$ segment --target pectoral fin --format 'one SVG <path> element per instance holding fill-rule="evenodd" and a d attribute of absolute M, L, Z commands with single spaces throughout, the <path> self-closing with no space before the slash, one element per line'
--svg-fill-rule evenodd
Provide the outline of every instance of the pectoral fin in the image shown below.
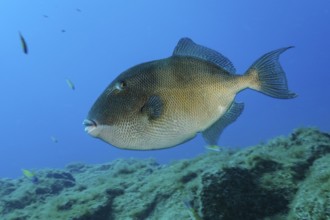
<path fill-rule="evenodd" d="M 148 118 L 151 120 L 152 120 L 156 119 L 160 117 L 163 111 L 163 103 L 160 97 L 156 95 L 152 95 L 154 96 L 150 96 L 145 104 L 141 109 L 141 112 L 147 114 Z"/>
<path fill-rule="evenodd" d="M 218 140 L 221 134 L 225 127 L 232 123 L 236 120 L 243 110 L 244 108 L 244 104 L 242 103 L 237 103 L 233 102 L 225 114 L 212 125 L 204 131 L 202 133 L 203 137 L 208 144 L 213 145 L 217 145 Z"/>

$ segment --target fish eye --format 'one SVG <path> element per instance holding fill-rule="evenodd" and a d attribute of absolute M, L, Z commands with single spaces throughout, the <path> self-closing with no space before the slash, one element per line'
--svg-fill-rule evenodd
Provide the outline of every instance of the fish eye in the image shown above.
<path fill-rule="evenodd" d="M 125 81 L 121 81 L 120 83 L 119 81 L 120 88 L 122 89 L 126 88 L 127 85 Z"/>
<path fill-rule="evenodd" d="M 117 82 L 115 85 L 114 89 L 118 91 L 121 91 L 127 87 L 127 85 L 125 81 L 119 81 L 121 82 Z"/>

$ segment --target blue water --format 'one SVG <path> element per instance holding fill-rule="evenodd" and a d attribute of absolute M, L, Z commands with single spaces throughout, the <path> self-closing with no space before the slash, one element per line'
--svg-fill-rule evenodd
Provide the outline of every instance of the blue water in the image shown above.
<path fill-rule="evenodd" d="M 171 0 L 163 1 L 141 0 L 89 1 L 85 0 L 57 1 L 36 1 L 2 0 L 0 4 L 0 25 L 1 29 L 0 52 L 0 113 L 1 117 L 0 144 L 0 177 L 19 177 L 22 169 L 60 168 L 72 162 L 98 163 L 108 162 L 118 158 L 156 158 L 159 162 L 164 163 L 179 159 L 190 158 L 205 152 L 205 144 L 200 136 L 180 146 L 166 150 L 138 152 L 118 149 L 86 134 L 83 129 L 82 122 L 91 106 L 102 91 L 119 73 L 136 64 L 169 56 L 180 37 L 189 37 L 199 44 L 215 49 L 231 59 L 239 73 L 243 73 L 260 56 L 274 49 L 294 45 L 295 49 L 290 50 L 281 56 L 281 62 L 287 74 L 290 90 L 299 94 L 297 98 L 289 100 L 278 100 L 250 90 L 244 91 L 237 96 L 237 101 L 245 103 L 245 110 L 238 120 L 224 131 L 218 143 L 222 146 L 238 148 L 251 146 L 268 140 L 279 135 L 287 135 L 294 129 L 301 126 L 311 126 L 330 132 L 330 94 L 329 90 L 330 76 L 329 68 L 330 60 L 330 1 L 326 0 L 313 1 L 289 0 L 264 1 L 250 0 L 231 1 Z M 24 36 L 29 48 L 29 55 L 23 53 L 18 31 Z M 71 90 L 66 83 L 65 79 L 69 79 L 76 85 L 76 90 Z M 52 141 L 51 136 L 57 137 L 58 143 Z"/>

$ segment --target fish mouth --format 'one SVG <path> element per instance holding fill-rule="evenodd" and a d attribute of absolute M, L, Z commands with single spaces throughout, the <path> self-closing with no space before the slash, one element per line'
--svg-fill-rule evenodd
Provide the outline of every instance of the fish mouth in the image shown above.
<path fill-rule="evenodd" d="M 83 125 L 85 126 L 85 132 L 89 133 L 90 134 L 91 134 L 93 130 L 97 128 L 97 124 L 94 120 L 86 119 L 83 121 Z"/>

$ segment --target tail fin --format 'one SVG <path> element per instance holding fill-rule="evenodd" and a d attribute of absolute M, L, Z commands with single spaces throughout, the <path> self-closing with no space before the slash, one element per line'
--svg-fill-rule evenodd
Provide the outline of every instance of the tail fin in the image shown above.
<path fill-rule="evenodd" d="M 271 96 L 275 98 L 287 99 L 296 97 L 297 95 L 293 93 L 288 90 L 287 80 L 284 72 L 279 62 L 279 55 L 292 47 L 283 48 L 276 50 L 272 51 L 264 55 L 252 64 L 252 66 L 248 70 L 245 75 L 252 79 L 251 84 L 249 87 L 265 94 Z"/>

